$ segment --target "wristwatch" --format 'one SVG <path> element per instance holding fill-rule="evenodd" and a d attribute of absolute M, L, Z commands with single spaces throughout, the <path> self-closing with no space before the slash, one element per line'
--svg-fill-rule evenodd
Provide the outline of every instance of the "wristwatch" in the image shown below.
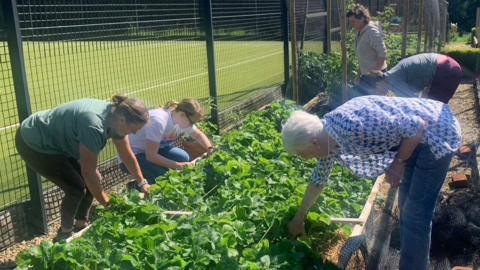
<path fill-rule="evenodd" d="M 143 187 L 144 186 L 148 184 L 148 181 L 146 179 L 142 179 L 141 183 L 135 182 L 135 185 L 137 189 L 142 189 Z"/>

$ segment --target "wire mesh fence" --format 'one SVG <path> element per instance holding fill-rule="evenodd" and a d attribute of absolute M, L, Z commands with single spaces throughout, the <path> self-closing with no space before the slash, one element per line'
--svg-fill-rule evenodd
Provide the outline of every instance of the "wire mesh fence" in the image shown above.
<path fill-rule="evenodd" d="M 281 1 L 273 0 L 266 0 L 262 1 L 254 0 L 237 1 L 231 0 L 213 0 L 212 5 L 212 15 L 215 44 L 215 54 L 217 66 L 219 105 L 221 111 L 231 107 L 248 96 L 257 94 L 255 90 L 260 90 L 280 85 L 283 81 L 284 75 L 283 62 L 284 58 L 282 29 L 281 28 Z"/>
<path fill-rule="evenodd" d="M 206 20 L 203 0 L 124 0 L 115 2 L 103 0 L 7 0 L 16 3 L 16 11 L 23 48 L 25 70 L 32 113 L 48 109 L 67 102 L 87 97 L 105 100 L 118 93 L 145 100 L 149 107 L 158 107 L 170 100 L 177 100 L 187 97 L 199 99 L 207 107 L 211 99 L 206 42 Z M 256 96 L 263 95 L 257 101 L 269 102 L 275 95 L 271 94 L 272 89 L 276 89 L 284 83 L 284 59 L 282 23 L 282 1 L 267 0 L 212 1 L 212 14 L 219 107 L 225 114 L 224 119 L 231 118 L 230 111 L 246 101 L 250 102 L 246 108 L 250 109 Z M 2 106 L 0 121 L 0 168 L 2 172 L 0 176 L 0 250 L 26 238 L 28 234 L 28 217 L 22 215 L 30 200 L 29 188 L 25 166 L 15 151 L 14 136 L 19 124 L 19 118 L 7 41 L 3 22 L 0 27 L 0 61 L 2 94 L 0 100 Z M 128 179 L 116 166 L 116 153 L 112 145 L 108 144 L 101 155 L 99 169 L 104 174 L 103 187 L 109 189 Z M 48 222 L 52 223 L 59 218 L 59 206 L 64 192 L 43 178 L 43 197 Z"/>

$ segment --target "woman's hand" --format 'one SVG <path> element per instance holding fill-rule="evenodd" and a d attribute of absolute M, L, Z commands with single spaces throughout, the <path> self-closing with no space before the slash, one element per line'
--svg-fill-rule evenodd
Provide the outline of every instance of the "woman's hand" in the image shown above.
<path fill-rule="evenodd" d="M 216 150 L 214 146 L 211 146 L 207 148 L 207 152 L 206 153 L 208 157 L 210 155 Z"/>
<path fill-rule="evenodd" d="M 194 167 L 195 164 L 192 162 L 176 162 L 175 167 L 175 169 L 180 170 L 182 170 L 189 167 Z"/>
<path fill-rule="evenodd" d="M 385 177 L 386 182 L 388 182 L 391 186 L 392 187 L 396 187 L 400 186 L 404 173 L 405 169 L 405 163 L 403 162 L 399 162 L 396 160 L 394 160 L 386 172 Z"/>
<path fill-rule="evenodd" d="M 110 200 L 109 196 L 106 192 L 102 191 L 102 195 L 100 200 L 98 200 L 100 204 L 104 206 L 104 207 L 108 207 L 110 204 Z"/>
<path fill-rule="evenodd" d="M 143 193 L 144 193 L 145 197 L 146 196 L 147 198 L 150 193 L 150 186 L 151 188 L 150 184 L 146 183 L 148 184 L 145 184 L 142 186 L 140 191 Z"/>
<path fill-rule="evenodd" d="M 297 238 L 299 236 L 304 236 L 306 235 L 305 230 L 305 225 L 304 218 L 299 217 L 296 215 L 288 224 L 288 228 L 290 235 L 293 239 Z"/>

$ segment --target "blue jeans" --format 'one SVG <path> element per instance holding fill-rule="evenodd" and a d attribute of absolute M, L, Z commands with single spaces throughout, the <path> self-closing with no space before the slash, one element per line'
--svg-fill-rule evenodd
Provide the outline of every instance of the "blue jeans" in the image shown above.
<path fill-rule="evenodd" d="M 431 224 L 435 207 L 439 193 L 447 173 L 453 154 L 450 154 L 438 160 L 436 160 L 428 145 L 420 144 L 407 162 L 405 169 L 405 173 L 399 191 L 400 215 L 401 251 L 400 260 L 400 270 L 422 270 L 427 269 L 429 258 L 431 235 Z"/>
<path fill-rule="evenodd" d="M 148 161 L 144 153 L 141 153 L 136 155 L 137 160 L 139 164 L 143 175 L 147 180 L 149 184 L 155 184 L 155 179 L 159 177 L 164 175 L 168 170 L 168 168 L 158 166 Z M 173 160 L 177 162 L 186 162 L 190 161 L 190 157 L 188 153 L 182 149 L 177 147 L 167 146 L 159 149 L 158 153 L 164 157 Z M 120 165 L 121 170 L 126 173 L 130 173 L 122 162 Z"/>

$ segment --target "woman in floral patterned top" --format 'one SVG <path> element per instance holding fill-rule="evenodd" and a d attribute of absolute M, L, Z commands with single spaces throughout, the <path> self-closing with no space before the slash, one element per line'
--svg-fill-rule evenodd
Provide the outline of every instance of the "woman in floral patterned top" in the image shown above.
<path fill-rule="evenodd" d="M 401 250 L 400 269 L 427 269 L 430 245 L 431 223 L 437 197 L 448 170 L 451 159 L 461 142 L 461 132 L 458 122 L 448 106 L 440 102 L 428 99 L 375 96 L 363 96 L 349 101 L 326 115 L 322 119 L 301 111 L 295 112 L 285 124 L 282 131 L 284 146 L 289 153 L 298 155 L 306 159 L 317 158 L 319 162 L 312 175 L 312 180 L 307 189 L 301 206 L 293 220 L 289 224 L 289 230 L 293 237 L 304 233 L 304 218 L 328 182 L 329 176 L 334 164 L 338 162 L 349 168 L 358 176 L 373 179 L 385 172 L 386 181 L 395 187 L 400 186 L 399 197 L 401 228 Z"/>

